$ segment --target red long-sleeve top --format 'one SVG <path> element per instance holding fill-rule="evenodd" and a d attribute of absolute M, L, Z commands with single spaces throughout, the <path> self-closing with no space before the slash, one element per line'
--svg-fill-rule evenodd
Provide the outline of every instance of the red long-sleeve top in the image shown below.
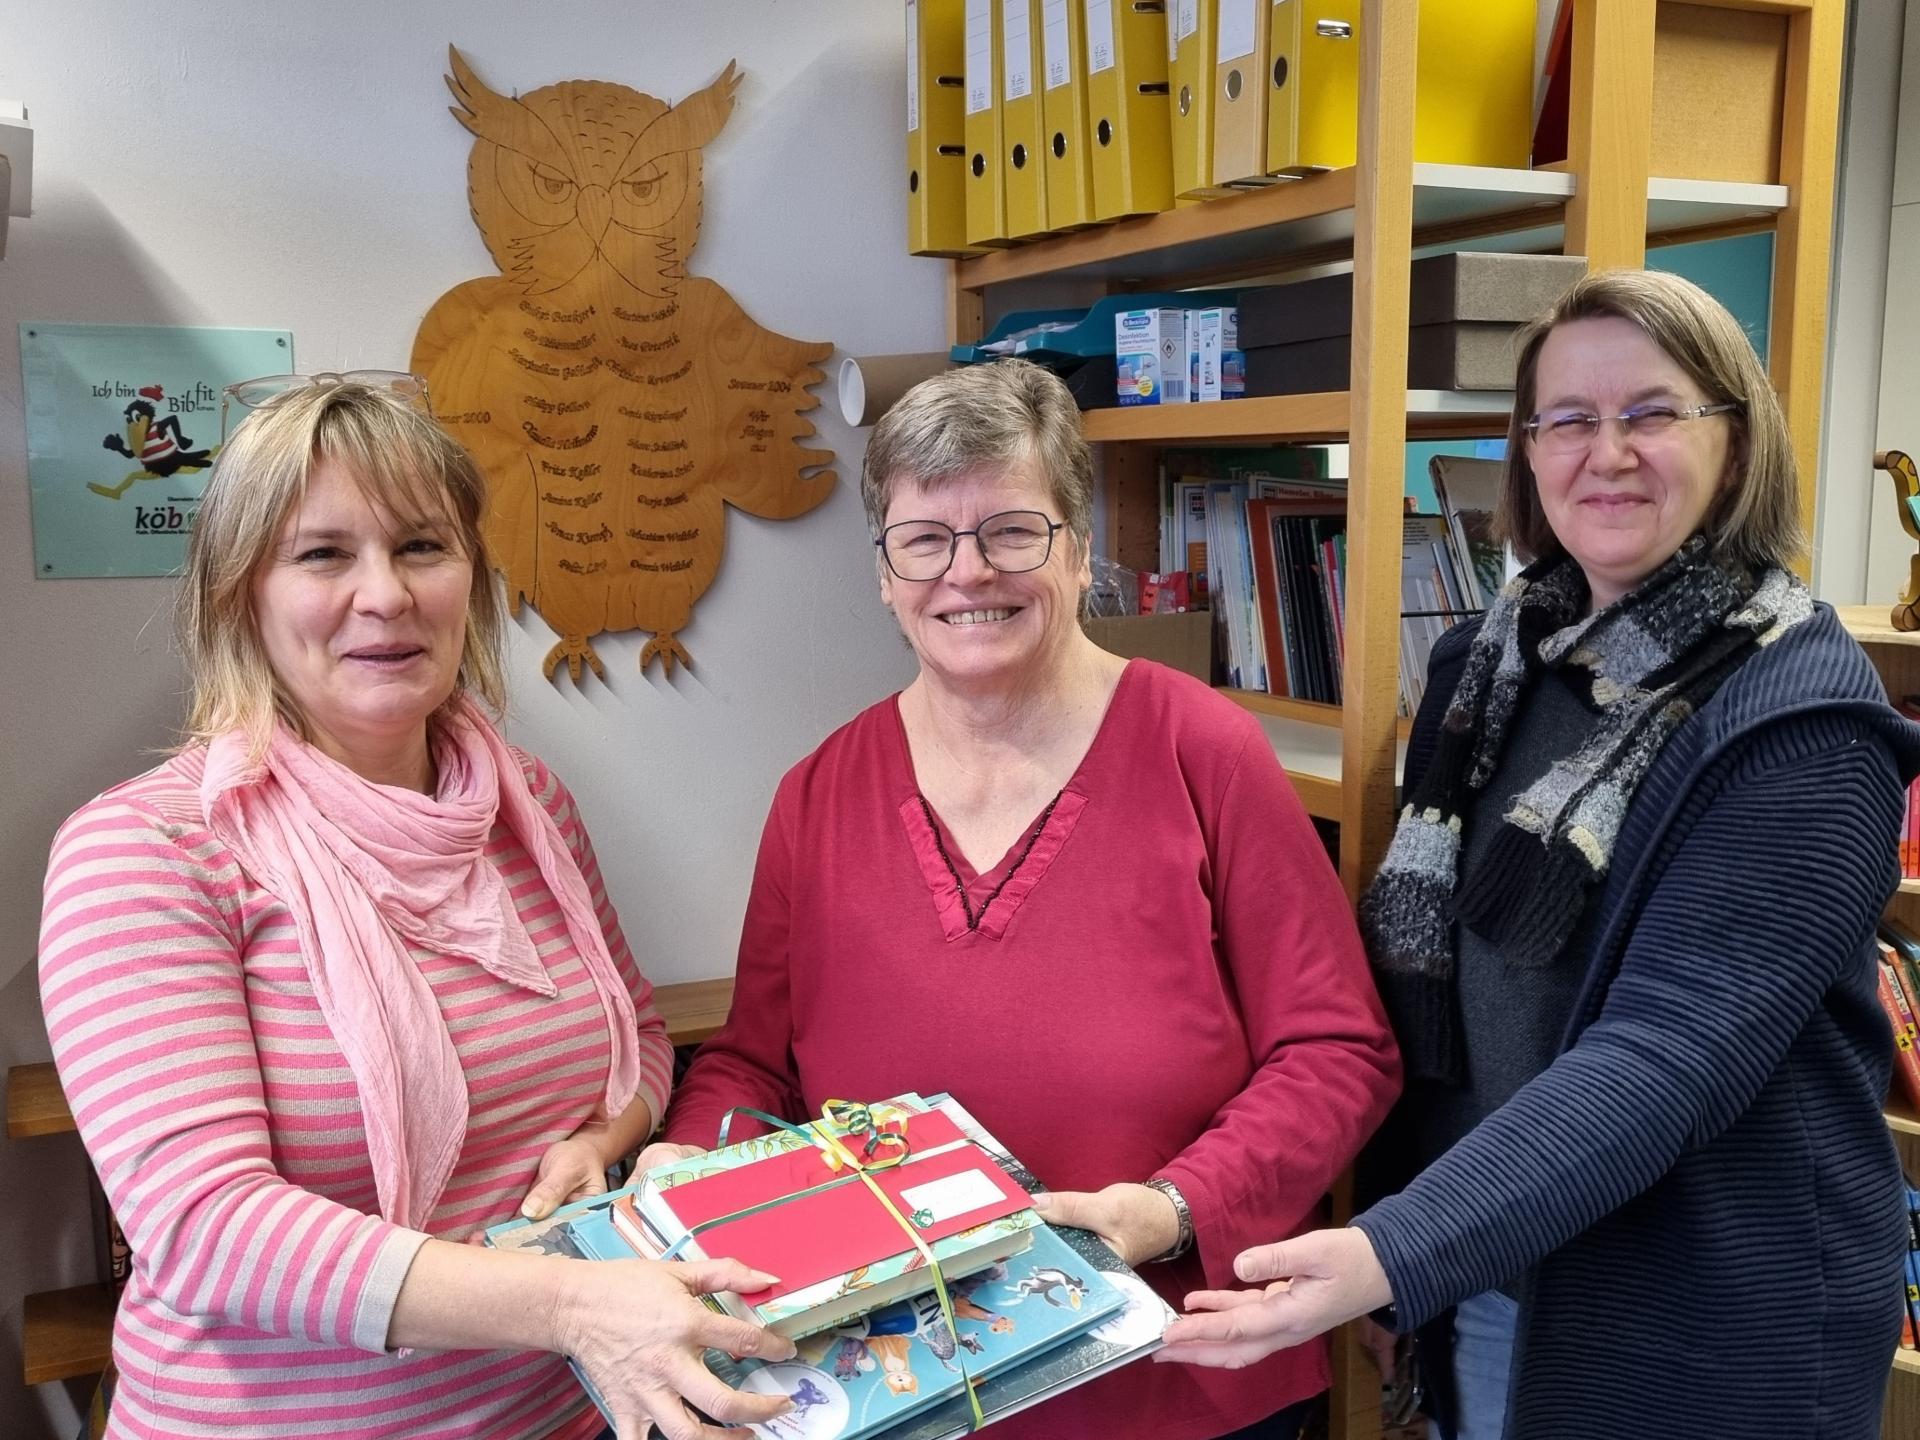
<path fill-rule="evenodd" d="M 711 1146 L 725 1110 L 743 1104 L 799 1120 L 831 1097 L 873 1100 L 909 1090 L 951 1092 L 1051 1188 L 1085 1190 L 1164 1175 L 1188 1198 L 1197 1238 L 1193 1253 L 1141 1272 L 1176 1309 L 1188 1289 L 1234 1285 L 1234 1255 L 1323 1223 L 1323 1197 L 1398 1094 L 1400 1066 L 1342 890 L 1309 820 L 1254 719 L 1191 678 L 1137 659 L 1126 668 L 1097 736 L 1012 878 L 971 931 L 920 801 L 896 699 L 860 714 L 784 777 L 765 828 L 743 931 L 731 1017 L 695 1060 L 668 1114 L 669 1139 Z M 1327 1346 L 1317 1341 L 1238 1372 L 1139 1362 L 994 1426 L 1000 1440 L 1201 1440 L 1240 1428 L 1327 1386 Z M 1025 835 L 993 869 L 978 877 L 943 833 L 976 910 L 1026 846 Z"/>

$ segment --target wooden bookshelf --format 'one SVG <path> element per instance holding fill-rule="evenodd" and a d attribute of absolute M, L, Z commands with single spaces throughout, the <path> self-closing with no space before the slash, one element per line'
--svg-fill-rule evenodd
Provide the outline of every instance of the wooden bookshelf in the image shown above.
<path fill-rule="evenodd" d="M 116 1298 L 106 1287 L 96 1284 L 28 1295 L 23 1305 L 22 1370 L 25 1385 L 32 1385 L 98 1373 L 107 1362 Z M 6 1126 L 8 1137 L 15 1140 L 73 1132 L 75 1124 L 52 1063 L 11 1066 L 7 1071 Z M 675 1046 L 700 1044 L 723 1026 L 732 1001 L 733 977 L 655 987 L 654 997 Z"/>
<path fill-rule="evenodd" d="M 94 1284 L 26 1296 L 24 1303 L 22 1370 L 23 1382 L 29 1386 L 100 1373 L 109 1359 L 112 1326 L 117 1296 L 104 1285 Z"/>
<path fill-rule="evenodd" d="M 1920 1114 L 1911 1103 L 1902 1096 L 1895 1094 L 1888 1097 L 1885 1109 L 1885 1118 L 1890 1129 L 1900 1135 L 1920 1136 Z"/>
<path fill-rule="evenodd" d="M 1358 168 L 1347 167 L 1207 202 L 998 250 L 956 264 L 958 286 L 971 291 L 1018 279 L 1099 280 L 1122 286 L 1158 282 L 1192 285 L 1293 270 L 1353 258 Z M 1565 242 L 1567 206 L 1575 198 L 1576 178 L 1566 171 L 1528 170 L 1417 162 L 1412 165 L 1412 250 L 1417 254 L 1471 248 L 1560 252 Z M 1647 181 L 1645 231 L 1650 244 L 1685 240 L 1747 226 L 1766 229 L 1789 202 L 1788 186 L 1654 177 Z"/>
<path fill-rule="evenodd" d="M 1896 1350 L 1893 1362 L 1894 1371 L 1920 1376 L 1920 1351 L 1901 1348 Z"/>
<path fill-rule="evenodd" d="M 76 1128 L 52 1062 L 11 1066 L 7 1072 L 6 1131 L 11 1140 L 71 1132 Z M 696 1045 L 711 1037 L 724 1023 L 732 1001 L 733 977 L 722 978 L 660 986 L 654 989 L 654 1001 L 666 1021 L 669 1036 L 675 1046 Z"/>
<path fill-rule="evenodd" d="M 1920 632 L 1896 630 L 1891 622 L 1891 605 L 1835 606 L 1836 612 L 1846 630 L 1862 645 L 1892 647 L 1896 646 L 1920 648 Z"/>
<path fill-rule="evenodd" d="M 68 1132 L 75 1128 L 72 1115 L 58 1081 L 54 1065 L 47 1062 L 9 1067 L 7 1074 L 6 1110 L 6 1129 L 8 1137 L 15 1140 Z"/>
<path fill-rule="evenodd" d="M 1096 442 L 1215 443 L 1243 444 L 1264 441 L 1312 442 L 1344 439 L 1349 433 L 1352 398 L 1346 391 L 1259 397 L 1202 404 L 1102 408 L 1083 412 L 1082 429 L 1088 440 Z M 1406 390 L 1406 433 L 1411 440 L 1504 436 L 1513 404 L 1510 392 Z"/>

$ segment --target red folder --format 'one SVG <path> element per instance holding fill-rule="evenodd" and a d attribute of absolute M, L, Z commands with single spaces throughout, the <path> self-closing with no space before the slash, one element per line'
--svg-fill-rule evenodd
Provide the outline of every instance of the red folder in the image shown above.
<path fill-rule="evenodd" d="M 779 1285 L 740 1298 L 756 1306 L 913 1248 L 905 1232 L 860 1179 L 829 1170 L 823 1151 L 810 1145 L 660 1191 L 662 1200 L 686 1228 L 836 1179 L 836 1186 L 701 1231 L 695 1242 L 707 1256 L 730 1257 L 779 1277 Z M 1026 1209 L 1032 1201 L 982 1148 L 970 1141 L 943 1113 L 914 1114 L 907 1129 L 914 1153 L 904 1163 L 868 1173 L 906 1217 L 915 1209 L 901 1192 L 972 1169 L 987 1177 L 997 1199 L 915 1230 L 926 1245 Z M 959 1141 L 943 1153 L 927 1153 Z M 857 1155 L 858 1140 L 846 1142 Z"/>

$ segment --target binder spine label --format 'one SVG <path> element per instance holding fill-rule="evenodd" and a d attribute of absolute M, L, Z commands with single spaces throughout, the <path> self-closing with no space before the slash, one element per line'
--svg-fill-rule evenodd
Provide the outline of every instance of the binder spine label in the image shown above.
<path fill-rule="evenodd" d="M 1069 0 L 1043 0 L 1043 36 L 1045 79 L 1045 88 L 1052 90 L 1068 84 L 1072 77 L 1072 64 L 1068 7 Z"/>
<path fill-rule="evenodd" d="M 967 0 L 965 19 L 967 114 L 972 115 L 990 110 L 994 102 L 994 62 L 992 42 L 992 0 Z"/>
<path fill-rule="evenodd" d="M 1218 28 L 1217 63 L 1229 63 L 1252 55 L 1256 47 L 1256 0 L 1220 0 Z"/>
<path fill-rule="evenodd" d="M 1005 82 L 1004 99 L 1010 101 L 1027 98 L 1033 93 L 1032 67 L 1031 11 L 1028 0 L 1002 0 L 1003 61 Z"/>
<path fill-rule="evenodd" d="M 906 97 L 907 133 L 912 134 L 919 130 L 919 78 L 920 56 L 918 0 L 906 0 Z"/>
<path fill-rule="evenodd" d="M 1088 74 L 1092 75 L 1102 73 L 1113 68 L 1115 63 L 1114 31 L 1111 0 L 1086 0 L 1086 18 Z"/>

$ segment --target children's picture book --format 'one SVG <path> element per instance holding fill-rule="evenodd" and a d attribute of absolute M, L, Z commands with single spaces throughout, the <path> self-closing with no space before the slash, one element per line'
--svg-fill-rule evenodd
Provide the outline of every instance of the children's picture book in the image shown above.
<path fill-rule="evenodd" d="M 798 1339 L 794 1361 L 769 1363 L 707 1351 L 704 1363 L 722 1381 L 749 1392 L 787 1394 L 795 1409 L 752 1431 L 764 1440 L 945 1440 L 967 1434 L 972 1422 L 963 1387 L 970 1380 L 987 1421 L 1020 1411 L 1157 1349 L 1173 1311 L 1101 1241 L 1086 1232 L 1048 1227 L 1035 1217 L 1024 1252 L 969 1275 L 947 1278 L 956 1324 L 950 1328 L 931 1289 L 879 1306 L 863 1288 L 870 1309 L 836 1327 Z M 638 1184 L 563 1207 L 542 1221 L 513 1220 L 486 1232 L 495 1247 L 588 1260 L 633 1257 L 635 1247 L 615 1224 L 614 1209 L 637 1192 Z M 938 1094 L 918 1103 L 943 1114 L 1023 1192 L 1040 1189 L 1039 1182 L 959 1102 Z M 593 1385 L 581 1374 L 582 1384 L 599 1404 Z"/>
<path fill-rule="evenodd" d="M 924 1245 L 948 1277 L 967 1275 L 1021 1253 L 1039 1222 L 1022 1187 L 949 1117 L 914 1093 L 869 1107 L 883 1156 L 889 1143 L 900 1145 L 905 1161 L 867 1173 L 892 1204 L 891 1211 L 850 1167 L 834 1163 L 829 1153 L 783 1131 L 779 1147 L 758 1138 L 650 1170 L 610 1207 L 610 1221 L 637 1254 L 662 1255 L 679 1243 L 679 1257 L 729 1256 L 780 1278 L 777 1284 L 753 1295 L 719 1297 L 728 1312 L 792 1338 L 829 1328 L 841 1321 L 926 1289 Z"/>

